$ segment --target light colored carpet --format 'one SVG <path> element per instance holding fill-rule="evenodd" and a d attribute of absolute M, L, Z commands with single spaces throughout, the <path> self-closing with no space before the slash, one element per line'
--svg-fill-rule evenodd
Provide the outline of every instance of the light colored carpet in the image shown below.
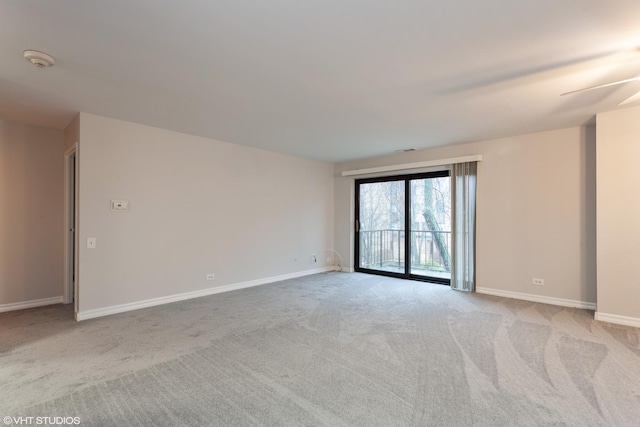
<path fill-rule="evenodd" d="M 201 425 L 454 426 L 520 426 L 557 425 L 582 426 L 640 425 L 640 330 L 593 321 L 593 312 L 475 294 L 457 293 L 444 286 L 360 274 L 328 273 L 82 322 L 71 321 L 70 307 L 57 306 L 0 314 L 0 416 L 79 416 L 83 425 L 192 425 Z"/>

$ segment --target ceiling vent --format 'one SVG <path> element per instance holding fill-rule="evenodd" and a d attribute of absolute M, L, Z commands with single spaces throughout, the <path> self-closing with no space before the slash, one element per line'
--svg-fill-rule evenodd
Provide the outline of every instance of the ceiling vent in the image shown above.
<path fill-rule="evenodd" d="M 45 53 L 37 51 L 31 50 L 24 50 L 24 57 L 30 62 L 34 65 L 39 68 L 44 68 L 52 66 L 55 64 L 55 58 Z"/>

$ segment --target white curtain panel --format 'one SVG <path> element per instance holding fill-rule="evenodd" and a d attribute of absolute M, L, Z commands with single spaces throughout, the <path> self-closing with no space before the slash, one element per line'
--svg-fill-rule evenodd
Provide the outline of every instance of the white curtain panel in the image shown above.
<path fill-rule="evenodd" d="M 452 254 L 451 287 L 456 290 L 471 292 L 475 292 L 475 227 L 477 162 L 452 164 L 451 174 L 452 180 L 452 203 L 453 207 L 452 230 Z"/>

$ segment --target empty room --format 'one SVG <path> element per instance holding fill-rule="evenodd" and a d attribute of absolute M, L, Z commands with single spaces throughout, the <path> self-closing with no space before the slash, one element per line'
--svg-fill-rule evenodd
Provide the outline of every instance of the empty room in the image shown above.
<path fill-rule="evenodd" d="M 0 422 L 4 425 L 159 426 L 637 426 L 640 413 L 640 167 L 640 6 L 631 0 L 506 1 L 338 1 L 0 0 Z"/>

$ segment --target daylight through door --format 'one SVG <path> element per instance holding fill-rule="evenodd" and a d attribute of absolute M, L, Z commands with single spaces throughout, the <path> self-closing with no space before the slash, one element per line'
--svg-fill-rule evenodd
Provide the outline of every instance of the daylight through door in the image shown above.
<path fill-rule="evenodd" d="M 451 204 L 450 179 L 448 171 L 443 171 L 423 174 L 356 180 L 356 240 L 355 255 L 357 271 L 449 284 L 451 268 Z"/>

